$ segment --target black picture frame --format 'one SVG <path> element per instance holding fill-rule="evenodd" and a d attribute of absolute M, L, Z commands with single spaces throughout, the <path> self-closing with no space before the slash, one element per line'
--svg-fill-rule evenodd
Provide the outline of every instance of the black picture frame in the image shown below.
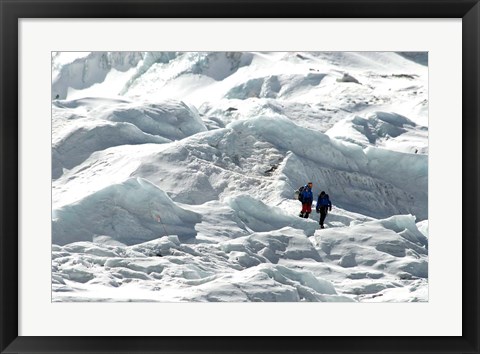
<path fill-rule="evenodd" d="M 479 177 L 479 120 L 480 6 L 477 0 L 233 0 L 101 0 L 97 1 L 79 0 L 0 0 L 1 24 L 0 65 L 1 85 L 0 92 L 0 159 L 0 193 L 1 197 L 0 224 L 1 229 L 0 246 L 0 353 L 136 353 L 145 352 L 158 353 L 389 353 L 478 353 L 479 255 L 478 181 Z M 463 96 L 462 165 L 462 265 L 463 269 L 462 310 L 462 336 L 456 337 L 242 337 L 28 337 L 18 336 L 18 148 L 18 20 L 23 18 L 135 18 L 392 18 L 462 18 L 462 80 Z"/>

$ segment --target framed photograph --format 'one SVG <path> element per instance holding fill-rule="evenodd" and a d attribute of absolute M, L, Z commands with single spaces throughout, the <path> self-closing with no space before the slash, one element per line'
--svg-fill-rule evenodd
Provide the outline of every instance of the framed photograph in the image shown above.
<path fill-rule="evenodd" d="M 267 353 L 372 353 L 478 353 L 478 285 L 479 19 L 479 1 L 307 1 L 149 1 L 1 1 L 1 218 L 0 353 L 106 352 Z"/>

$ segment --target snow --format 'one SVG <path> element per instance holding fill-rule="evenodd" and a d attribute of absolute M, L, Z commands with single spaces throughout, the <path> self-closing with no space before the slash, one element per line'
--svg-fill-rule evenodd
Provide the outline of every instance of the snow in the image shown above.
<path fill-rule="evenodd" d="M 103 150 L 115 146 L 154 143 L 160 144 L 180 139 L 207 130 L 197 112 L 191 110 L 185 103 L 176 101 L 163 102 L 156 104 L 141 104 L 118 100 L 106 99 L 87 98 L 70 101 L 54 101 L 52 112 L 53 116 L 52 130 L 54 134 L 53 147 L 53 179 L 59 178 L 64 172 L 64 168 L 69 170 L 86 160 L 93 152 Z"/>
<path fill-rule="evenodd" d="M 73 204 L 54 210 L 53 215 L 53 244 L 62 245 L 77 241 L 93 241 L 93 236 L 106 235 L 118 241 L 128 245 L 169 235 L 178 235 L 185 239 L 196 235 L 194 224 L 200 221 L 200 216 L 190 211 L 186 211 L 177 205 L 161 190 L 147 181 L 140 178 L 132 178 L 119 185 L 112 185 L 92 194 Z"/>
<path fill-rule="evenodd" d="M 54 301 L 151 301 L 171 302 L 214 301 L 241 302 L 245 301 L 396 302 L 428 301 L 428 62 L 422 53 L 369 52 L 268 52 L 120 52 L 60 53 L 52 54 L 52 288 Z M 299 218 L 300 204 L 294 197 L 294 189 L 312 180 L 315 203 L 309 219 Z M 324 189 L 334 204 L 326 219 L 326 229 L 320 229 L 315 211 L 316 195 Z"/>
<path fill-rule="evenodd" d="M 104 83 L 95 92 L 108 92 L 109 95 L 115 95 L 109 90 L 104 91 L 99 89 L 109 89 L 116 86 L 118 80 L 126 77 L 115 73 L 120 72 L 126 72 L 138 65 L 142 58 L 142 54 L 133 52 L 91 52 L 93 53 L 75 55 L 69 56 L 69 59 L 76 56 L 75 61 L 62 65 L 64 55 L 53 56 L 52 60 L 53 62 L 52 66 L 56 69 L 52 78 L 52 98 L 64 99 L 70 93 L 72 89 L 79 90 L 89 89 L 93 87 L 97 84 Z M 113 76 L 114 80 L 111 82 L 109 76 Z M 56 61 L 59 56 L 60 60 Z"/>
<path fill-rule="evenodd" d="M 420 126 L 406 117 L 395 113 L 385 112 L 368 112 L 365 117 L 355 115 L 351 116 L 337 123 L 325 133 L 331 137 L 354 143 L 362 147 L 373 146 L 382 147 L 388 150 L 411 153 L 428 154 L 428 127 Z"/>

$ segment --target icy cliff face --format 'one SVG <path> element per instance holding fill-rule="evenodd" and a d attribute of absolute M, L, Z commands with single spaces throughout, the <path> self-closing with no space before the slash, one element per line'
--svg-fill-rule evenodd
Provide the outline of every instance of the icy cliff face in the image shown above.
<path fill-rule="evenodd" d="M 96 84 L 104 82 L 108 75 L 114 72 L 126 72 L 136 67 L 143 58 L 142 53 L 134 52 L 94 52 L 85 56 L 77 58 L 71 63 L 60 66 L 55 66 L 55 56 L 53 59 L 55 72 L 52 82 L 52 98 L 64 99 L 67 97 L 69 88 L 80 90 L 91 87 Z"/>
<path fill-rule="evenodd" d="M 424 301 L 428 299 L 428 69 L 423 57 L 392 53 L 303 53 L 143 52 L 97 53 L 55 53 L 52 59 L 52 220 L 54 301 Z M 312 180 L 314 199 L 324 189 L 329 194 L 334 206 L 326 221 L 326 229 L 320 231 L 316 211 L 307 219 L 298 218 L 300 203 L 294 199 L 294 189 Z M 132 288 L 139 297 L 129 298 Z"/>
<path fill-rule="evenodd" d="M 373 146 L 381 147 L 385 149 L 416 154 L 428 154 L 428 128 L 422 126 L 418 127 L 416 123 L 401 115 L 389 112 L 369 112 L 363 117 L 354 115 L 339 122 L 326 132 L 329 136 L 352 143 L 357 144 L 362 147 Z"/>

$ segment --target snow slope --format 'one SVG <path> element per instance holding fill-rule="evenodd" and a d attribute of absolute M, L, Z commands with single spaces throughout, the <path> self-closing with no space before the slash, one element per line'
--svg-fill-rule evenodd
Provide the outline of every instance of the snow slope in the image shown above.
<path fill-rule="evenodd" d="M 97 52 L 93 53 L 55 53 L 52 57 L 52 273 L 53 301 L 428 301 L 428 59 L 420 53 L 368 52 L 242 53 L 204 52 Z M 298 218 L 300 203 L 294 199 L 293 190 L 311 180 L 315 197 L 322 189 L 329 193 L 334 206 L 326 221 L 326 229 L 320 230 L 315 211 L 308 219 Z"/>
<path fill-rule="evenodd" d="M 178 206 L 162 191 L 148 181 L 139 178 L 127 179 L 124 183 L 117 185 L 112 185 L 88 196 L 78 202 L 55 210 L 53 214 L 53 243 L 61 245 L 77 241 L 91 241 L 93 237 L 107 235 L 117 241 L 127 244 L 138 243 L 170 234 L 178 235 L 183 238 L 194 237 L 196 233 L 194 227 L 195 223 L 200 221 L 200 215 L 185 210 Z"/>

